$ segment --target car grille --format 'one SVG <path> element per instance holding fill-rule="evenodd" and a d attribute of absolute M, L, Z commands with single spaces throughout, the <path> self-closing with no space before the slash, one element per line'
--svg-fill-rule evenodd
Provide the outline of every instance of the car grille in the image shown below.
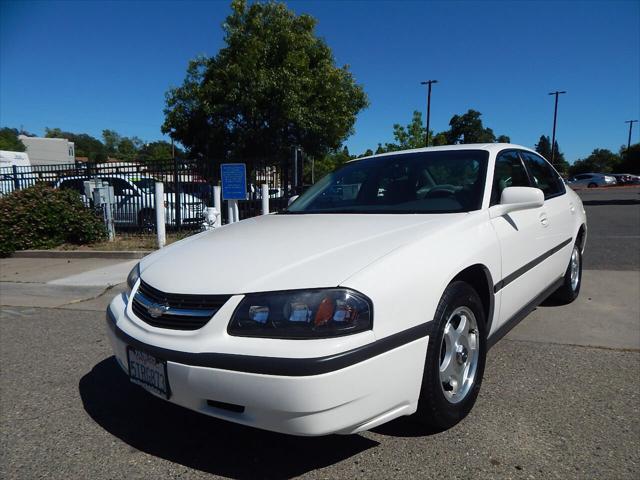
<path fill-rule="evenodd" d="M 144 322 L 154 327 L 178 330 L 196 330 L 203 327 L 224 304 L 229 299 L 231 295 L 200 295 L 165 293 L 142 281 L 132 301 L 132 309 L 134 314 Z"/>

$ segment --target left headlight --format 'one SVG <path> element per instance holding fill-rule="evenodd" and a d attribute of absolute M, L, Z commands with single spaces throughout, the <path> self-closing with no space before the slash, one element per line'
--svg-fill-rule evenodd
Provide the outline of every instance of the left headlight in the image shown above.
<path fill-rule="evenodd" d="M 323 289 L 247 294 L 235 310 L 227 330 L 230 335 L 281 339 L 324 338 L 351 334 L 371 329 L 373 320 L 373 310 L 371 301 L 364 295 L 349 289 L 333 288 Z"/>
<path fill-rule="evenodd" d="M 130 272 L 127 277 L 128 296 L 131 292 L 133 288 L 138 280 L 140 276 L 140 270 L 139 263 L 134 266 L 134 267 Z"/>

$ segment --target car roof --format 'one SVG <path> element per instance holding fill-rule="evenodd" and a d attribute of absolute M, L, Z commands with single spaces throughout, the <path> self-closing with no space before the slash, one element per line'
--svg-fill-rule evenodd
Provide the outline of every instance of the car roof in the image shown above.
<path fill-rule="evenodd" d="M 509 149 L 518 149 L 536 153 L 534 150 L 517 144 L 505 143 L 479 143 L 475 144 L 464 144 L 437 146 L 389 152 L 388 152 L 350 160 L 350 162 L 372 158 L 418 153 L 425 152 L 452 151 L 475 150 L 484 150 L 492 153 L 496 153 L 502 150 Z"/>
<path fill-rule="evenodd" d="M 118 178 L 129 181 L 133 181 L 147 178 L 149 179 L 153 179 L 153 177 L 147 175 L 129 174 L 111 174 L 109 173 L 103 174 L 97 173 L 99 174 L 85 175 L 77 175 L 61 177 L 58 180 L 59 182 L 69 180 L 80 179 L 84 180 L 88 180 L 92 178 L 97 178 L 101 179 L 108 178 Z"/>

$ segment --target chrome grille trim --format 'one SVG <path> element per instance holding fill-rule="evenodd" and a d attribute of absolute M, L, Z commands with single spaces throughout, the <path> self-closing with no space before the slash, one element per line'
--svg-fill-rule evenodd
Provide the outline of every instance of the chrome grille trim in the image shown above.
<path fill-rule="evenodd" d="M 201 295 L 168 293 L 160 291 L 141 280 L 137 291 L 132 300 L 132 309 L 134 314 L 144 322 L 154 327 L 178 330 L 196 330 L 203 327 L 227 301 L 232 295 Z"/>

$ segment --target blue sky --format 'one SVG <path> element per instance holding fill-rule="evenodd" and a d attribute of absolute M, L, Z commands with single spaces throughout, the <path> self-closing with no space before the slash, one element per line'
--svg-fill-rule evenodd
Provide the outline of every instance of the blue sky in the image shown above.
<path fill-rule="evenodd" d="M 433 89 L 431 123 L 434 132 L 445 130 L 452 115 L 473 108 L 482 112 L 485 125 L 510 136 L 513 142 L 533 147 L 541 134 L 551 135 L 554 99 L 546 94 L 557 89 L 569 92 L 560 97 L 557 138 L 569 161 L 588 155 L 596 147 L 616 150 L 627 141 L 628 126 L 623 121 L 640 118 L 640 1 L 547 2 L 503 1 L 394 2 L 371 1 L 291 1 L 286 3 L 298 13 L 309 13 L 319 20 L 317 31 L 330 45 L 339 64 L 349 64 L 358 82 L 363 85 L 372 105 L 358 116 L 354 134 L 346 142 L 352 154 L 391 140 L 393 123 L 408 124 L 413 110 L 425 110 L 425 89 L 418 82 L 431 77 L 440 81 Z M 199 54 L 214 55 L 222 45 L 221 23 L 229 12 L 229 1 L 104 2 L 14 1 L 0 0 L 0 126 L 21 127 L 40 135 L 47 126 L 99 136 L 106 127 L 150 141 L 160 138 L 166 89 L 181 84 L 188 60 Z M 640 128 L 635 124 L 633 142 L 640 141 Z"/>

